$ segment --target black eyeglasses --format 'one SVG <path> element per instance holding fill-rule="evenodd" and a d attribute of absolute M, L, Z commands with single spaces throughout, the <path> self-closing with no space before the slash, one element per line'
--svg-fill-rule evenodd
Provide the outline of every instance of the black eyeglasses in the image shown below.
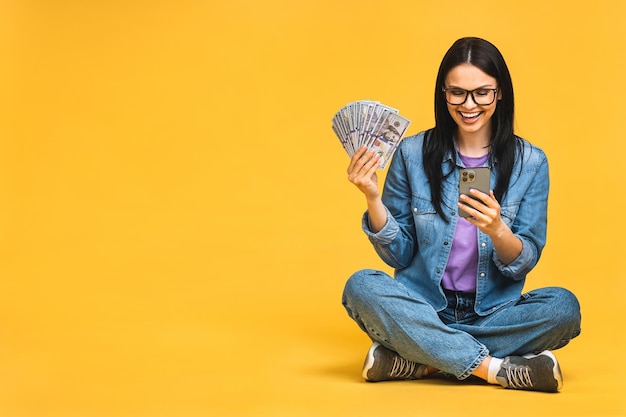
<path fill-rule="evenodd" d="M 490 105 L 495 101 L 498 88 L 480 88 L 473 90 L 467 90 L 455 87 L 441 89 L 444 93 L 446 102 L 452 105 L 461 105 L 465 103 L 470 93 L 473 101 L 478 105 Z"/>

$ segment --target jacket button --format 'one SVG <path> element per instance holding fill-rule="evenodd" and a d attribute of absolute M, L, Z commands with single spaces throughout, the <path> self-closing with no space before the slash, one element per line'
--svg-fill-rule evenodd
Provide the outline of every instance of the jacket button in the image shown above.
<path fill-rule="evenodd" d="M 416 214 L 418 210 L 417 208 L 413 208 L 413 210 Z"/>
<path fill-rule="evenodd" d="M 450 243 L 446 241 L 442 243 L 444 244 L 442 245 L 446 246 Z"/>

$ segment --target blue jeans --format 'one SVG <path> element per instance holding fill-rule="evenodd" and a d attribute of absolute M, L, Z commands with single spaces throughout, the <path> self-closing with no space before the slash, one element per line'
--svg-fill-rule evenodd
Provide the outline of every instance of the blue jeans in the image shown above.
<path fill-rule="evenodd" d="M 501 358 L 508 355 L 520 355 L 561 348 L 580 333 L 580 306 L 575 296 L 566 289 L 555 287 L 544 288 L 531 291 L 487 316 L 479 316 L 474 311 L 474 294 L 446 291 L 447 308 L 440 312 L 383 271 L 362 270 L 351 276 L 345 287 L 342 302 L 351 318 L 374 340 L 409 360 L 434 367 L 459 379 L 466 379 L 488 355 Z"/>

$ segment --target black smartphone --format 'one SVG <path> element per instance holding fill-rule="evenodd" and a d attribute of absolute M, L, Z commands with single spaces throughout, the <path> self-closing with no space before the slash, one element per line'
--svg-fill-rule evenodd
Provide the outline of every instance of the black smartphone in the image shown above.
<path fill-rule="evenodd" d="M 489 195 L 490 187 L 490 168 L 486 167 L 479 167 L 477 168 L 464 168 L 460 170 L 459 189 L 459 197 L 463 194 L 467 195 L 473 198 L 469 193 L 470 189 L 476 189 Z M 459 209 L 459 216 L 464 217 L 471 217 L 468 213 L 461 209 Z"/>

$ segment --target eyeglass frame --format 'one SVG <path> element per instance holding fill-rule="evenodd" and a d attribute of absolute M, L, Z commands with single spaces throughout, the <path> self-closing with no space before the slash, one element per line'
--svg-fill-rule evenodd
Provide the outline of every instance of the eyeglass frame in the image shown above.
<path fill-rule="evenodd" d="M 477 105 L 482 106 L 487 106 L 492 104 L 496 101 L 497 97 L 497 93 L 500 87 L 492 88 L 486 88 L 482 87 L 472 90 L 468 90 L 458 87 L 448 87 L 450 88 L 443 87 L 442 90 L 444 94 L 444 99 L 448 104 L 453 105 L 463 105 L 467 100 L 470 94 L 471 94 L 473 102 Z M 490 103 L 486 104 L 480 104 L 475 100 L 474 92 L 480 90 L 488 90 L 494 92 L 494 98 Z M 447 99 L 446 92 L 449 90 L 460 90 L 465 92 L 465 96 L 464 100 L 460 103 L 450 103 Z"/>

